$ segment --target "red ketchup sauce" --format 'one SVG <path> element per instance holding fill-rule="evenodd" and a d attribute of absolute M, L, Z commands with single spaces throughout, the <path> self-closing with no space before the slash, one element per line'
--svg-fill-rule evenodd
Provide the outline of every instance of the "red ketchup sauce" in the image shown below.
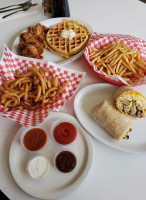
<path fill-rule="evenodd" d="M 72 124 L 68 122 L 62 122 L 58 124 L 55 128 L 53 134 L 54 138 L 56 141 L 57 142 L 60 144 L 64 145 L 72 143 L 75 139 L 77 134 L 77 131 L 73 124 Z"/>
<path fill-rule="evenodd" d="M 57 155 L 56 160 L 56 166 L 58 170 L 64 173 L 66 173 L 70 172 L 75 168 L 76 164 L 76 158 L 73 153 L 72 153 L 68 151 L 63 151 Z"/>
<path fill-rule="evenodd" d="M 25 148 L 31 151 L 35 151 L 39 150 L 46 144 L 47 140 L 47 136 L 46 132 L 42 129 L 38 128 L 32 128 L 34 129 L 30 129 L 24 136 L 23 141 L 23 145 L 24 143 Z"/>

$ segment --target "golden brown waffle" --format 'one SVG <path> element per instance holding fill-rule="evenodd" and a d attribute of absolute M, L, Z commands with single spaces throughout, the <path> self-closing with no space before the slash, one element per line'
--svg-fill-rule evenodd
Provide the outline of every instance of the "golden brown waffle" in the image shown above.
<path fill-rule="evenodd" d="M 89 39 L 89 34 L 90 36 L 88 29 L 84 26 L 79 24 L 78 22 L 74 21 L 70 21 L 68 24 L 68 29 L 72 29 L 76 34 L 76 36 L 71 40 L 69 40 L 69 55 L 75 54 L 76 53 L 80 51 L 87 43 Z"/>
<path fill-rule="evenodd" d="M 80 24 L 76 21 L 70 21 L 66 19 L 63 20 L 63 21 L 51 27 L 48 32 L 46 36 L 46 40 L 45 44 L 46 48 L 50 49 L 51 51 L 61 55 L 67 58 L 69 58 L 70 55 L 75 54 L 81 50 L 86 46 L 89 39 L 89 34 L 90 36 L 89 30 L 84 26 Z M 63 29 L 64 30 L 69 30 L 71 29 L 75 32 L 75 36 L 71 39 L 61 37 L 60 35 Z"/>

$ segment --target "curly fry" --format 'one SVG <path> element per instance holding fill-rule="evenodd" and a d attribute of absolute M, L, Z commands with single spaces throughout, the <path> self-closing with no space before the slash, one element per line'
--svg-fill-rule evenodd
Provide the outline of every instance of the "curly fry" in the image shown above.
<path fill-rule="evenodd" d="M 42 105 L 38 104 L 37 104 L 33 106 L 28 106 L 24 104 L 25 109 L 30 110 L 35 110 L 37 109 Z"/>
<path fill-rule="evenodd" d="M 4 109 L 9 108 L 10 111 L 26 109 L 29 110 L 33 110 L 38 108 L 41 107 L 45 109 L 45 107 L 47 103 L 51 104 L 52 103 L 56 100 L 57 96 L 57 94 L 65 90 L 65 89 L 69 83 L 69 81 L 68 81 L 60 88 L 59 89 L 59 84 L 58 77 L 53 77 L 50 81 L 50 79 L 46 77 L 45 72 L 48 73 L 54 73 L 49 70 L 50 69 L 43 68 L 39 70 L 37 70 L 37 68 L 34 64 L 32 67 L 28 67 L 28 71 L 29 70 L 26 74 L 22 74 L 21 72 L 16 72 L 15 75 L 15 79 L 5 81 L 4 86 L 0 85 L 0 91 L 1 95 L 0 102 L 3 106 Z"/>
<path fill-rule="evenodd" d="M 41 68 L 40 70 L 45 72 L 49 73 L 53 74 L 51 73 L 54 73 L 47 68 Z"/>
<path fill-rule="evenodd" d="M 47 95 L 50 97 L 54 97 L 55 96 L 57 92 L 56 91 L 52 91 Z"/>
<path fill-rule="evenodd" d="M 56 99 L 55 96 L 52 98 L 48 98 L 43 100 L 43 101 L 45 104 L 48 103 L 53 103 L 55 100 Z"/>
<path fill-rule="evenodd" d="M 44 73 L 45 72 L 40 71 L 40 73 L 42 76 L 44 80 L 44 86 L 46 90 L 47 88 L 47 84 L 46 86 L 47 80 L 47 79 Z"/>
<path fill-rule="evenodd" d="M 32 89 L 32 85 L 33 85 L 31 81 L 28 86 L 28 91 L 31 91 Z"/>
<path fill-rule="evenodd" d="M 57 90 L 57 93 L 60 93 L 64 91 L 69 84 L 71 82 L 67 81 L 62 87 Z"/>
<path fill-rule="evenodd" d="M 34 98 L 35 100 L 36 96 L 32 94 L 28 94 L 28 98 Z"/>
<path fill-rule="evenodd" d="M 50 94 L 58 89 L 59 88 L 55 87 L 53 87 L 49 89 L 48 90 L 43 97 L 43 99 L 47 99 L 46 98 L 49 94 L 52 95 Z"/>
<path fill-rule="evenodd" d="M 24 101 L 27 101 L 28 95 L 28 83 L 24 84 L 26 85 L 25 90 Z"/>
<path fill-rule="evenodd" d="M 58 87 L 58 77 L 53 77 L 52 79 L 52 83 L 54 87 Z"/>
<path fill-rule="evenodd" d="M 16 91 L 16 90 L 9 87 L 9 85 L 15 81 L 16 80 L 7 80 L 4 84 L 4 88 L 11 93 L 16 92 L 14 93 L 18 94 L 22 91 Z"/>
<path fill-rule="evenodd" d="M 18 95 L 20 99 L 21 98 L 25 95 L 25 92 L 22 92 Z"/>
<path fill-rule="evenodd" d="M 42 76 L 39 72 L 39 71 L 36 70 L 38 69 L 31 67 L 27 68 L 30 70 L 38 76 L 41 82 L 43 94 L 45 94 L 45 84 Z"/>
<path fill-rule="evenodd" d="M 8 106 L 9 107 L 14 107 L 20 104 L 19 103 L 17 100 L 17 98 L 14 102 L 10 102 Z"/>
<path fill-rule="evenodd" d="M 35 80 L 34 78 L 33 84 L 35 85 L 39 84 L 40 81 L 37 77 Z"/>
<path fill-rule="evenodd" d="M 35 99 L 35 102 L 39 101 L 41 94 L 41 87 L 38 83 L 38 90 L 37 95 Z"/>
<path fill-rule="evenodd" d="M 4 105 L 3 109 L 5 110 L 9 105 L 12 101 L 13 100 L 9 100 L 5 102 Z"/>
<path fill-rule="evenodd" d="M 1 95 L 1 103 L 4 104 L 5 103 L 7 99 L 9 99 L 13 100 L 12 97 L 16 97 L 16 98 L 18 102 L 19 103 L 20 103 L 20 99 L 18 95 L 14 93 L 5 93 Z"/>
<path fill-rule="evenodd" d="M 33 76 L 32 73 L 33 72 L 28 72 L 25 74 L 20 73 L 22 72 L 17 71 L 16 73 L 15 71 L 14 77 L 16 78 L 29 77 Z"/>
<path fill-rule="evenodd" d="M 47 82 L 48 89 L 49 88 L 51 88 L 51 83 L 49 79 Z"/>
<path fill-rule="evenodd" d="M 16 106 L 20 103 L 19 98 L 13 98 L 7 101 L 5 101 L 3 109 L 6 109 L 8 107 L 12 107 Z"/>
<path fill-rule="evenodd" d="M 0 92 L 1 90 L 4 94 L 5 90 L 4 87 L 1 85 L 0 86 Z"/>
<path fill-rule="evenodd" d="M 13 82 L 10 86 L 10 88 L 14 88 L 16 86 L 21 82 L 24 83 L 22 81 L 26 80 L 24 81 L 27 82 L 31 79 L 29 79 L 26 77 L 23 78 L 21 78 Z"/>
<path fill-rule="evenodd" d="M 11 107 L 10 111 L 21 110 L 25 109 L 24 108 L 23 106 L 16 106 L 12 108 Z"/>

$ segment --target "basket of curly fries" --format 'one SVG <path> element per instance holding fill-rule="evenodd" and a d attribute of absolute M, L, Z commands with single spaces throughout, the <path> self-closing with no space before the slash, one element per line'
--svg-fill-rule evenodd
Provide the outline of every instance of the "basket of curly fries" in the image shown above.
<path fill-rule="evenodd" d="M 2 116 L 12 119 L 25 126 L 35 126 L 40 123 L 42 123 L 51 111 L 58 111 L 64 106 L 67 101 L 71 98 L 78 88 L 83 77 L 84 77 L 85 73 L 75 71 L 53 63 L 36 59 L 32 59 L 18 56 L 13 53 L 5 46 L 3 56 L 0 62 L 0 111 Z"/>
<path fill-rule="evenodd" d="M 94 33 L 92 36 L 89 44 L 84 51 L 84 57 L 89 67 L 100 77 L 112 83 L 119 85 L 127 85 L 134 86 L 144 84 L 146 84 L 146 41 L 143 40 L 132 36 L 126 35 L 118 35 L 106 34 L 106 35 Z"/>

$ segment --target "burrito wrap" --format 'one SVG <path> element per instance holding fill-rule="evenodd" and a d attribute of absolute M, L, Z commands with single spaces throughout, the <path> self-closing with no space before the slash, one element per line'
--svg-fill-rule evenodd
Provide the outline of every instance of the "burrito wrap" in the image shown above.
<path fill-rule="evenodd" d="M 105 100 L 99 104 L 95 106 L 91 109 L 91 115 L 95 121 L 103 127 L 110 135 L 119 140 L 123 139 L 128 133 L 133 123 L 135 118 L 131 116 L 129 116 L 120 112 L 116 107 L 113 100 L 111 99 L 107 100 Z"/>
<path fill-rule="evenodd" d="M 113 96 L 113 97 L 115 101 L 116 106 L 120 111 L 129 115 L 131 115 L 135 117 L 142 118 L 146 116 L 146 98 L 140 93 L 127 86 L 120 86 L 115 92 Z"/>

